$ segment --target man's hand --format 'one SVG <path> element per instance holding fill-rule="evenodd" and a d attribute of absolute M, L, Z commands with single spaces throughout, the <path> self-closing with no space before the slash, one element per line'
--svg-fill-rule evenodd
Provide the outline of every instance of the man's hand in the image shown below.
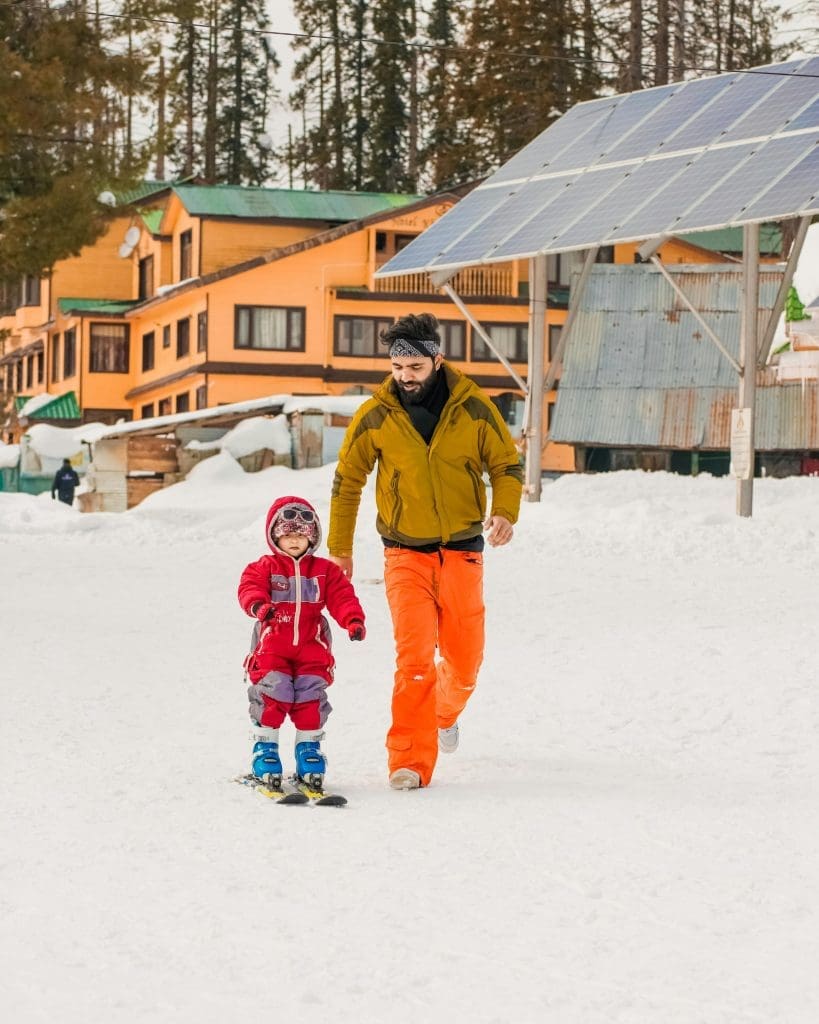
<path fill-rule="evenodd" d="M 329 560 L 340 568 L 344 576 L 349 580 L 351 580 L 353 575 L 353 560 L 351 556 L 346 556 L 342 557 L 330 555 Z"/>
<path fill-rule="evenodd" d="M 505 518 L 499 515 L 495 515 L 487 518 L 484 524 L 484 530 L 488 531 L 486 539 L 489 545 L 493 547 L 506 545 L 512 538 L 513 534 L 513 525 Z"/>

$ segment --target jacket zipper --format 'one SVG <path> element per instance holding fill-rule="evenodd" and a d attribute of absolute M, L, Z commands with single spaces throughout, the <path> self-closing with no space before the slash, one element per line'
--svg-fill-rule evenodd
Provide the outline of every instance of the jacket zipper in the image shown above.
<path fill-rule="evenodd" d="M 293 646 L 298 647 L 299 628 L 301 607 L 301 583 L 300 566 L 299 561 L 294 558 L 295 580 L 296 587 L 295 602 L 295 609 L 293 627 Z"/>

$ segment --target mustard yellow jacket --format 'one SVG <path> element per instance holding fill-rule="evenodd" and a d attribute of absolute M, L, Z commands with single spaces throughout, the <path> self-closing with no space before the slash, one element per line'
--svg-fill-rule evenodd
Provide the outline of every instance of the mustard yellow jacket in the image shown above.
<path fill-rule="evenodd" d="M 486 490 L 482 475 L 486 469 L 492 485 L 492 512 L 516 523 L 522 492 L 522 472 L 517 451 L 507 427 L 494 404 L 474 382 L 444 362 L 450 394 L 428 447 L 415 428 L 392 388 L 392 376 L 387 377 L 373 397 L 360 407 L 347 430 L 339 455 L 331 499 L 328 545 L 331 556 L 351 557 L 355 525 L 363 485 L 377 462 L 376 493 L 377 516 L 376 528 L 383 537 L 410 546 L 467 539 L 480 535 L 486 515 Z"/>

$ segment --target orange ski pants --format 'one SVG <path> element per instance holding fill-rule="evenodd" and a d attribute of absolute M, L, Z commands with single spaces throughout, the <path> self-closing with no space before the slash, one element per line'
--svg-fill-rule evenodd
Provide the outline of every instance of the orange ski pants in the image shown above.
<path fill-rule="evenodd" d="M 396 668 L 392 701 L 392 723 L 387 736 L 389 773 L 403 766 L 418 771 L 423 785 L 429 785 L 438 756 L 437 729 L 450 727 L 460 715 L 474 689 L 484 650 L 483 558 L 480 552 L 447 550 L 425 553 L 406 548 L 385 548 L 385 588 L 393 622 L 396 651 Z M 436 665 L 436 647 L 441 657 Z"/>

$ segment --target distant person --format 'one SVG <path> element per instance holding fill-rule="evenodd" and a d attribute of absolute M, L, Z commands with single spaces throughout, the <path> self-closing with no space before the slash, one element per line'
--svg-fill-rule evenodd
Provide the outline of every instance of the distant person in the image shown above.
<path fill-rule="evenodd" d="M 400 318 L 379 337 L 388 350 L 392 373 L 353 417 L 342 444 L 332 491 L 328 545 L 331 559 L 352 579 L 354 532 L 363 485 L 376 464 L 376 526 L 385 547 L 385 588 L 393 622 L 396 656 L 391 725 L 386 739 L 390 787 L 412 789 L 429 785 L 439 752 L 454 753 L 459 739 L 458 719 L 475 687 L 484 649 L 483 561 L 484 536 L 493 548 L 510 542 L 522 495 L 522 473 L 517 450 L 497 407 L 475 383 L 444 361 L 436 317 L 428 313 Z M 483 471 L 491 480 L 492 500 L 488 510 Z"/>
<path fill-rule="evenodd" d="M 314 555 L 322 537 L 316 510 L 301 497 L 289 496 L 278 499 L 269 509 L 266 521 L 266 538 L 271 551 L 243 569 L 238 589 L 239 603 L 245 612 L 259 621 L 257 643 L 245 663 L 251 684 L 248 690 L 253 741 L 252 774 L 274 788 L 281 788 L 283 768 L 279 751 L 279 729 L 288 715 L 296 728 L 295 743 L 296 776 L 316 788 L 321 788 L 327 764 L 320 747 L 324 726 L 331 709 L 325 692 L 333 680 L 334 661 L 331 651 L 331 635 L 324 609 L 346 630 L 351 640 L 361 641 L 366 637 L 365 616 L 351 583 L 330 560 Z"/>
<path fill-rule="evenodd" d="M 55 492 L 60 501 L 69 505 L 73 504 L 75 488 L 79 486 L 80 480 L 78 474 L 72 467 L 69 459 L 65 458 L 61 467 L 55 475 L 51 489 L 51 495 L 52 501 L 55 497 Z"/>

